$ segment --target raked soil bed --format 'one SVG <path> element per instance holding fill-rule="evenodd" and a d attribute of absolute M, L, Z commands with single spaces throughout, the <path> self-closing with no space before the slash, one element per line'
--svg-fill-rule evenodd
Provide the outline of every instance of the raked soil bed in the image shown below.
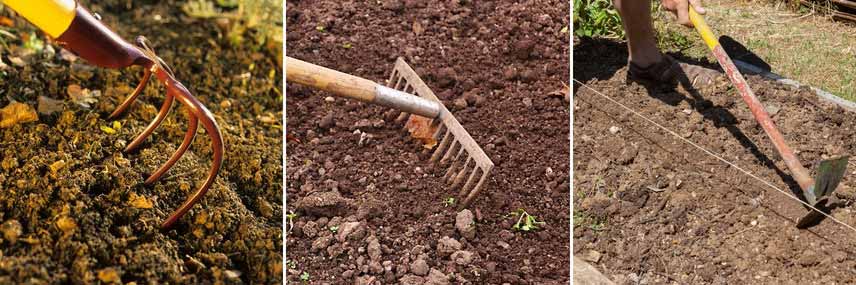
<path fill-rule="evenodd" d="M 296 214 L 286 235 L 287 281 L 327 284 L 567 284 L 569 272 L 569 116 L 568 97 L 561 94 L 568 77 L 568 22 L 568 3 L 557 1 L 443 1 L 384 1 L 291 1 L 287 4 L 286 35 L 289 56 L 384 83 L 397 57 L 403 56 L 484 149 L 496 166 L 483 192 L 468 209 L 471 214 L 459 214 L 447 199 L 458 194 L 441 180 L 445 169 L 431 165 L 418 142 L 410 139 L 403 125 L 393 122 L 398 112 L 336 97 L 298 85 L 288 85 L 286 98 L 287 110 L 287 212 Z M 538 230 L 523 233 L 512 228 L 518 217 L 508 214 L 521 208 L 545 222 Z"/>
<path fill-rule="evenodd" d="M 574 85 L 574 254 L 586 259 L 619 284 L 746 284 L 750 283 L 851 284 L 856 274 L 853 231 L 828 219 L 806 230 L 796 229 L 795 224 L 807 211 L 801 204 L 637 117 L 585 87 Z M 790 194 L 797 186 L 783 162 L 739 95 L 724 77 L 715 85 L 692 92 L 680 87 L 650 86 L 626 82 L 626 50 L 622 43 L 584 39 L 574 46 L 574 77 L 680 135 L 709 150 Z M 749 83 L 805 166 L 812 170 L 821 159 L 839 155 L 851 155 L 855 152 L 856 116 L 836 106 L 820 101 L 811 91 L 783 86 L 756 76 L 748 76 Z M 856 165 L 851 157 L 847 174 L 833 197 L 832 216 L 851 225 L 856 224 L 853 203 L 856 199 Z"/>

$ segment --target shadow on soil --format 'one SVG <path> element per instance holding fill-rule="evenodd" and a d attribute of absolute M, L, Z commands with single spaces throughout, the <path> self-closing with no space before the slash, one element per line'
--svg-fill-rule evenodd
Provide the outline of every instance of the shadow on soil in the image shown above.
<path fill-rule="evenodd" d="M 703 91 L 693 87 L 690 79 L 685 73 L 677 74 L 677 82 L 670 84 L 647 82 L 637 82 L 645 87 L 648 95 L 674 107 L 685 100 L 707 120 L 711 121 L 717 127 L 724 128 L 758 159 L 765 166 L 775 171 L 787 184 L 792 193 L 804 199 L 802 192 L 795 180 L 776 165 L 768 156 L 761 152 L 755 143 L 739 129 L 737 118 L 724 107 L 716 106 L 702 95 Z M 616 75 L 616 73 L 625 67 L 628 53 L 625 43 L 607 39 L 582 38 L 575 45 L 573 49 L 574 55 L 574 79 L 584 82 L 588 82 L 592 80 L 608 80 Z M 668 55 L 682 62 L 722 71 L 716 63 L 701 59 L 691 58 L 678 53 L 668 53 Z M 747 59 L 752 58 L 753 54 L 738 42 L 728 38 L 729 48 L 738 53 L 742 48 Z M 693 97 L 689 99 L 678 92 L 673 92 L 677 88 L 682 88 Z M 575 81 L 574 86 L 574 95 L 580 86 Z M 764 64 L 758 66 L 769 69 L 769 65 Z M 756 65 L 755 60 L 750 62 Z"/>

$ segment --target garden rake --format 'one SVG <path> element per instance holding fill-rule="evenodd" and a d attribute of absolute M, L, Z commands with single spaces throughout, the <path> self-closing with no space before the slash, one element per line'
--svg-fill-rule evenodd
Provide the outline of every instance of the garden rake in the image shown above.
<path fill-rule="evenodd" d="M 769 115 L 753 92 L 744 78 L 718 41 L 702 16 L 690 6 L 689 11 L 690 20 L 725 72 L 748 106 L 757 122 L 761 125 L 790 170 L 794 179 L 799 185 L 802 190 L 803 201 L 812 206 L 809 213 L 802 217 L 797 224 L 797 228 L 805 228 L 816 224 L 825 217 L 824 215 L 815 210 L 828 211 L 827 198 L 836 188 L 845 174 L 849 156 L 842 156 L 821 161 L 819 165 L 816 179 L 811 177 L 808 170 L 801 164 L 793 150 L 785 143 L 783 135 L 779 132 Z"/>
<path fill-rule="evenodd" d="M 393 108 L 402 111 L 397 121 L 418 116 L 429 118 L 432 129 L 436 128 L 432 136 L 435 141 L 439 139 L 439 143 L 433 151 L 430 161 L 441 166 L 449 165 L 443 178 L 453 189 L 460 187 L 458 197 L 460 209 L 466 208 L 481 191 L 494 165 L 490 159 L 457 120 L 409 65 L 401 58 L 397 59 L 387 86 L 381 85 L 369 80 L 309 63 L 290 57 L 286 57 L 286 81 L 295 83 L 330 92 L 338 96 Z"/>

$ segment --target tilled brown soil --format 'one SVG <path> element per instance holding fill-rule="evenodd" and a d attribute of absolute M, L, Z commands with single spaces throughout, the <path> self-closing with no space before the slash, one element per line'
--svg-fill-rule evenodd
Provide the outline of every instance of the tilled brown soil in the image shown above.
<path fill-rule="evenodd" d="M 231 47 L 212 21 L 187 19 L 176 2 L 164 2 L 154 5 L 125 1 L 101 1 L 87 6 L 127 40 L 144 34 L 185 85 L 215 114 L 226 143 L 225 164 L 208 194 L 170 231 L 162 232 L 157 226 L 201 183 L 211 165 L 211 144 L 204 130 L 200 130 L 192 146 L 175 167 L 151 187 L 142 185 L 145 178 L 171 156 L 183 138 L 188 121 L 180 107 L 173 107 L 173 112 L 136 153 L 122 153 L 124 146 L 151 121 L 163 101 L 164 87 L 152 81 L 112 134 L 103 128 L 116 126 L 106 118 L 140 80 L 140 69 L 112 70 L 90 67 L 81 58 L 72 63 L 59 57 L 59 48 L 23 57 L 24 66 L 10 64 L 0 79 L 1 107 L 13 100 L 37 107 L 40 95 L 60 102 L 58 113 L 39 115 L 39 121 L 0 129 L 0 284 L 104 284 L 116 282 L 146 284 L 282 283 L 282 213 L 281 98 L 279 88 L 282 83 L 276 57 L 265 50 L 253 51 L 250 46 Z M 74 104 L 65 91 L 73 83 L 102 93 L 89 109 Z M 2 50 L 3 61 L 9 64 L 21 42 L 7 40 L 10 50 Z M 33 29 L 24 20 L 17 20 L 15 29 Z"/>
<path fill-rule="evenodd" d="M 850 284 L 856 281 L 853 231 L 828 219 L 807 230 L 796 229 L 795 222 L 807 212 L 801 204 L 633 115 L 582 86 L 575 86 L 574 101 L 574 254 L 588 259 L 620 284 L 735 284 Z M 626 84 L 625 51 L 623 44 L 606 41 L 584 40 L 574 46 L 575 77 L 695 143 L 732 162 L 789 193 L 798 187 L 790 178 L 786 167 L 738 94 L 724 78 L 716 85 L 693 94 L 680 87 L 675 89 L 663 86 L 646 87 L 637 83 Z M 854 114 L 818 100 L 813 93 L 780 85 L 751 75 L 750 84 L 806 167 L 811 169 L 823 158 L 844 154 L 852 155 L 856 149 L 853 140 L 856 129 Z M 856 165 L 851 157 L 848 173 L 835 194 L 833 216 L 850 225 L 856 224 L 854 213 Z"/>
<path fill-rule="evenodd" d="M 482 194 L 470 208 L 475 217 L 459 214 L 443 201 L 457 194 L 442 181 L 443 169 L 430 165 L 421 145 L 410 139 L 400 124 L 393 122 L 397 112 L 344 99 L 324 100 L 329 94 L 294 85 L 287 86 L 287 134 L 295 139 L 287 141 L 287 209 L 296 213 L 293 227 L 287 234 L 287 281 L 315 284 L 566 284 L 569 276 L 569 195 L 568 100 L 548 94 L 562 88 L 568 74 L 568 35 L 560 30 L 568 25 L 568 3 L 560 1 L 389 1 L 290 1 L 287 5 L 287 55 L 381 82 L 387 79 L 395 58 L 402 55 L 451 110 L 497 165 Z M 507 214 L 520 208 L 546 222 L 538 231 L 526 233 L 511 230 L 516 218 Z M 475 233 L 465 228 L 474 221 Z M 464 230 L 456 230 L 456 218 Z"/>

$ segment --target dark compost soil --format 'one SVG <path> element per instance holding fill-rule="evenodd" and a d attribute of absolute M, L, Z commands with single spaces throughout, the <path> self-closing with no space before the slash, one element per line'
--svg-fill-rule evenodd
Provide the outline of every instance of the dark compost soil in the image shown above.
<path fill-rule="evenodd" d="M 398 112 L 349 100 L 324 98 L 332 95 L 292 84 L 287 87 L 287 134 L 297 140 L 287 140 L 287 210 L 295 212 L 294 226 L 287 234 L 287 281 L 307 280 L 313 284 L 462 284 L 565 284 L 569 274 L 569 195 L 568 98 L 548 95 L 562 88 L 568 77 L 568 35 L 561 30 L 568 24 L 568 3 L 560 1 L 390 1 L 290 1 L 287 5 L 287 55 L 381 82 L 387 79 L 395 58 L 402 55 L 442 100 L 497 165 L 484 191 L 469 209 L 475 214 L 476 236 L 456 231 L 456 220 L 467 222 L 466 214 L 457 215 L 454 206 L 444 206 L 443 201 L 457 194 L 442 181 L 443 170 L 430 165 L 421 145 L 409 138 L 402 126 L 393 121 Z M 511 230 L 516 218 L 506 214 L 521 207 L 546 222 L 539 231 L 524 233 Z"/>
<path fill-rule="evenodd" d="M 856 275 L 853 231 L 828 219 L 806 230 L 798 230 L 794 223 L 808 211 L 796 201 L 670 135 L 604 99 L 585 87 L 574 86 L 574 203 L 575 209 L 574 254 L 593 260 L 595 265 L 620 284 L 663 284 L 667 283 L 690 284 L 852 284 Z M 574 77 L 694 142 L 788 192 L 798 188 L 781 159 L 739 95 L 724 78 L 715 86 L 692 93 L 685 89 L 662 86 L 646 87 L 637 83 L 626 84 L 626 51 L 622 43 L 586 39 L 574 46 Z M 856 116 L 836 106 L 821 101 L 810 91 L 788 87 L 750 75 L 749 83 L 806 167 L 812 170 L 821 159 L 856 151 L 853 138 L 856 133 Z M 855 210 L 856 190 L 853 177 L 856 165 L 851 157 L 848 173 L 835 193 L 833 216 L 850 225 L 856 224 Z"/>
<path fill-rule="evenodd" d="M 281 73 L 274 54 L 252 50 L 250 46 L 233 47 L 224 39 L 213 21 L 187 19 L 177 2 L 167 1 L 150 4 L 128 1 L 100 1 L 86 6 L 126 40 L 144 34 L 181 81 L 215 114 L 227 145 L 224 166 L 210 191 L 171 231 L 161 232 L 157 226 L 197 187 L 210 168 L 212 151 L 209 139 L 202 129 L 188 152 L 166 176 L 148 188 L 141 182 L 168 159 L 182 140 L 188 121 L 178 106 L 137 153 L 122 153 L 124 146 L 151 121 L 163 101 L 164 87 L 154 81 L 120 120 L 122 126 L 113 134 L 101 130 L 114 124 L 105 119 L 140 80 L 140 69 L 112 70 L 90 67 L 81 59 L 71 63 L 59 57 L 59 46 L 53 45 L 54 54 L 46 53 L 25 56 L 25 66 L 9 65 L 0 79 L 1 106 L 13 100 L 37 107 L 40 95 L 62 102 L 59 112 L 48 115 L 40 114 L 38 122 L 22 124 L 0 130 L 0 224 L 0 284 L 87 284 L 117 281 L 141 284 L 281 283 L 282 265 L 282 192 Z M 90 110 L 72 103 L 65 91 L 73 83 L 102 93 Z M 9 50 L 0 49 L 7 64 L 21 42 L 7 40 Z M 20 18 L 14 26 L 21 31 L 33 28 Z M 153 207 L 135 206 L 140 196 Z"/>

